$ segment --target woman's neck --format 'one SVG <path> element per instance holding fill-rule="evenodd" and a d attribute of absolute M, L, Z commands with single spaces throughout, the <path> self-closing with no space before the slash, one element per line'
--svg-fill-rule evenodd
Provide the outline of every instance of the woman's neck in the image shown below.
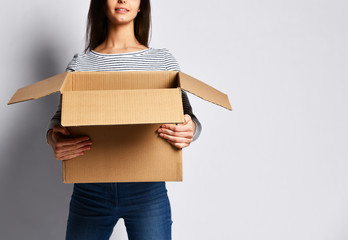
<path fill-rule="evenodd" d="M 119 25 L 109 25 L 108 30 L 108 35 L 104 42 L 100 45 L 95 48 L 94 51 L 104 53 L 120 53 L 138 51 L 147 48 L 140 43 L 137 40 L 134 33 L 134 23 L 130 22 L 129 24 Z"/>

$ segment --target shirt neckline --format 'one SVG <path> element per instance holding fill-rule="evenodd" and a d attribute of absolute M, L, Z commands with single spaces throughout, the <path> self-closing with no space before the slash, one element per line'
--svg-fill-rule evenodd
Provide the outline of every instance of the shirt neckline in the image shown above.
<path fill-rule="evenodd" d="M 132 55 L 146 52 L 150 50 L 151 49 L 153 48 L 148 47 L 150 48 L 148 48 L 141 50 L 133 52 L 119 53 L 114 53 L 110 54 L 97 52 L 93 50 L 89 51 L 95 55 L 104 56 L 115 56 L 128 55 Z"/>

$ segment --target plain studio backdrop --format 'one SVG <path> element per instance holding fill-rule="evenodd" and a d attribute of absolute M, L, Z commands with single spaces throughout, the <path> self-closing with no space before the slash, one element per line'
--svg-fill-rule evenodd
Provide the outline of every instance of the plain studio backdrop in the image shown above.
<path fill-rule="evenodd" d="M 168 193 L 171 201 L 173 224 L 173 240 L 239 239 L 296 240 L 348 240 L 348 113 L 348 76 L 347 72 L 348 56 L 348 2 L 344 0 L 305 0 L 283 1 L 276 0 L 220 1 L 174 1 L 152 0 L 153 24 L 151 47 L 169 49 L 177 59 L 183 71 L 207 83 L 228 94 L 233 111 L 226 110 L 189 94 L 192 106 L 203 127 L 201 137 L 184 151 L 184 182 L 167 182 Z M 9 1 L 0 8 L 1 42 L 0 147 L 0 238 L 8 240 L 64 239 L 72 184 L 62 184 L 62 163 L 55 159 L 45 139 L 46 125 L 56 110 L 59 94 L 54 94 L 41 99 L 8 106 L 6 104 L 16 89 L 62 72 L 75 53 L 83 51 L 86 21 L 89 4 L 88 0 L 34 1 Z M 115 228 L 111 239 L 127 240 L 124 222 L 120 219 Z"/>

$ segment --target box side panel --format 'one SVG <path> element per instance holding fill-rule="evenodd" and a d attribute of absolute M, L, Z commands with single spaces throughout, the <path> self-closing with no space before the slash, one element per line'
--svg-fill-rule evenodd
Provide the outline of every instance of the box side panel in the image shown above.
<path fill-rule="evenodd" d="M 66 181 L 66 173 L 65 175 L 66 171 L 65 169 L 66 163 L 65 161 L 62 161 L 62 174 L 64 184 Z"/>
<path fill-rule="evenodd" d="M 124 124 L 164 123 L 181 123 L 184 121 L 183 116 L 183 109 L 180 88 L 175 88 L 171 89 L 151 89 L 147 90 L 143 89 L 133 90 L 111 90 L 89 91 L 80 91 L 64 92 L 62 100 L 62 126 L 69 126 L 105 125 Z"/>
<path fill-rule="evenodd" d="M 59 74 L 44 80 L 35 83 L 25 87 L 18 89 L 14 95 L 12 97 L 8 104 L 11 104 L 24 101 L 33 99 L 37 99 L 50 94 L 60 91 L 62 85 L 65 80 L 67 75 L 69 74 L 68 72 L 64 72 L 64 73 Z"/>
<path fill-rule="evenodd" d="M 73 89 L 77 91 L 84 90 L 108 90 L 131 89 L 146 89 L 169 88 L 173 88 L 177 87 L 177 82 L 175 76 L 168 71 L 123 71 L 115 72 L 105 71 L 103 72 L 74 72 L 74 85 Z"/>
<path fill-rule="evenodd" d="M 182 181 L 182 150 L 175 148 L 166 141 L 158 136 L 157 130 L 161 124 L 147 124 L 145 125 L 136 125 L 108 126 L 68 127 L 69 131 L 75 136 L 86 135 L 90 137 L 93 143 L 90 150 L 83 155 L 73 159 L 64 161 L 65 166 L 63 169 L 64 183 L 110 182 L 129 182 L 174 181 Z"/>
<path fill-rule="evenodd" d="M 179 77 L 179 83 L 181 88 L 195 95 L 208 101 L 223 107 L 227 109 L 232 110 L 229 100 L 227 95 L 212 87 L 184 73 L 180 72 L 178 73 Z"/>

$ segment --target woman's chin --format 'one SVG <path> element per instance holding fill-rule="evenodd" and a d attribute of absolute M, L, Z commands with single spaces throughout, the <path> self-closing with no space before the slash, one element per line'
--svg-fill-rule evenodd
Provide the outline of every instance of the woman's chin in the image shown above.
<path fill-rule="evenodd" d="M 118 19 L 114 19 L 112 22 L 112 24 L 117 25 L 125 25 L 130 23 L 134 20 L 126 18 L 125 18 L 116 18 Z"/>

